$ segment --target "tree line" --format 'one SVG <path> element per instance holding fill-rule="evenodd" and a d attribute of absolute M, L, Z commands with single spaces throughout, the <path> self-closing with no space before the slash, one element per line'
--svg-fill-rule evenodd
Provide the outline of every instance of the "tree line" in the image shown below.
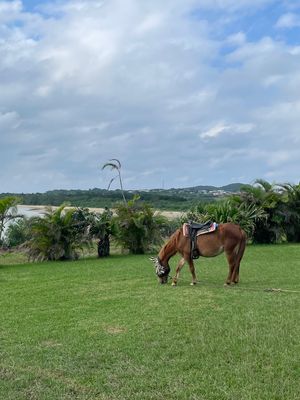
<path fill-rule="evenodd" d="M 96 188 L 87 190 L 53 190 L 42 193 L 4 193 L 0 194 L 0 198 L 11 197 L 19 197 L 20 204 L 33 205 L 59 206 L 65 202 L 74 207 L 104 208 L 105 207 L 112 208 L 117 201 L 122 197 L 122 192 L 120 189 L 110 190 Z M 123 190 L 127 199 L 132 200 L 137 194 L 142 201 L 149 203 L 152 207 L 156 209 L 178 211 L 184 211 L 196 204 L 200 200 L 209 201 L 213 201 L 214 197 L 210 193 L 205 194 L 197 192 L 187 191 L 186 192 L 174 189 L 174 190 L 129 191 Z"/>
<path fill-rule="evenodd" d="M 43 217 L 21 218 L 17 213 L 16 208 L 18 198 L 10 196 L 0 199 L 0 235 L 2 247 L 23 246 L 31 260 L 53 260 L 76 259 L 84 247 L 92 246 L 96 241 L 99 257 L 109 255 L 111 238 L 124 249 L 134 254 L 141 254 L 152 251 L 167 237 L 184 222 L 192 220 L 196 222 L 205 222 L 209 220 L 221 223 L 226 222 L 238 223 L 247 232 L 248 240 L 254 243 L 265 243 L 300 242 L 300 184 L 272 184 L 263 180 L 257 180 L 254 185 L 242 187 L 240 192 L 218 201 L 210 202 L 199 202 L 184 213 L 180 219 L 172 221 L 155 212 L 152 207 L 138 196 L 114 203 L 114 213 L 108 208 L 101 214 L 95 213 L 86 208 L 78 207 L 67 207 L 65 203 L 53 210 L 50 206 Z M 4 234 L 4 226 L 9 220 L 10 223 Z"/>

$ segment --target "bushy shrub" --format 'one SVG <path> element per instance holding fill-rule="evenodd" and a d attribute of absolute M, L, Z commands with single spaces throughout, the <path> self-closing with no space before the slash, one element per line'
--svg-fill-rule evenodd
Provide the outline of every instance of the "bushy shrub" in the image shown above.
<path fill-rule="evenodd" d="M 20 200 L 16 197 L 12 196 L 7 196 L 0 199 L 0 246 L 4 245 L 4 239 L 3 234 L 7 223 L 17 218 L 18 218 L 17 211 L 17 205 L 19 201 Z"/>
<path fill-rule="evenodd" d="M 29 232 L 30 238 L 27 243 L 28 254 L 30 259 L 35 260 L 61 260 L 74 259 L 78 258 L 78 250 L 82 249 L 84 245 L 90 244 L 90 238 L 88 234 L 88 230 L 90 214 L 86 209 L 73 208 L 67 209 L 63 205 L 56 209 L 48 208 L 44 216 L 31 218 L 30 223 Z"/>
<path fill-rule="evenodd" d="M 14 247 L 19 246 L 25 243 L 30 238 L 29 225 L 30 223 L 28 219 L 24 218 L 19 218 L 15 220 L 10 224 L 5 232 L 5 236 L 4 241 L 8 248 L 9 247 Z"/>
<path fill-rule="evenodd" d="M 285 234 L 284 198 L 282 192 L 276 184 L 271 184 L 261 179 L 257 179 L 254 186 L 243 187 L 239 197 L 239 201 L 248 207 L 252 206 L 263 211 L 265 215 L 265 218 L 257 219 L 255 222 L 255 226 L 252 239 L 254 243 L 277 243 L 285 240 L 286 235 Z"/>
<path fill-rule="evenodd" d="M 248 237 L 252 236 L 255 230 L 256 221 L 266 218 L 266 216 L 263 210 L 253 204 L 248 205 L 235 197 L 231 197 L 233 198 L 222 201 L 204 204 L 202 203 L 199 204 L 186 214 L 186 221 L 191 220 L 203 223 L 210 220 L 219 223 L 224 223 L 229 222 L 237 224 L 245 231 Z"/>
<path fill-rule="evenodd" d="M 137 195 L 134 199 L 127 202 L 118 203 L 115 208 L 116 214 L 114 218 L 115 235 L 118 243 L 124 248 L 129 250 L 133 254 L 143 254 L 149 250 L 155 245 L 159 243 L 162 239 L 160 229 L 166 222 L 166 218 L 160 215 L 155 215 L 153 209 L 146 203 L 141 201 Z"/>
<path fill-rule="evenodd" d="M 283 191 L 282 193 L 284 201 L 284 206 L 281 207 L 283 218 L 284 216 L 284 224 L 287 241 L 292 242 L 300 242 L 300 183 L 296 185 L 288 184 L 280 185 Z"/>

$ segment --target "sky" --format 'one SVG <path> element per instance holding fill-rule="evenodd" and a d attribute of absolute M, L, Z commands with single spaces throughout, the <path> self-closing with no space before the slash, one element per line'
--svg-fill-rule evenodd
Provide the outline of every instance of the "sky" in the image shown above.
<path fill-rule="evenodd" d="M 204 185 L 220 186 L 235 182 L 252 183 L 258 178 L 277 183 L 299 183 L 300 176 L 300 2 L 295 0 L 96 0 L 68 1 L 0 0 L 0 192 L 28 193 L 59 189 L 73 189 L 106 188 L 115 174 L 102 166 L 111 159 L 120 159 L 124 189 L 139 189 L 185 187 Z M 116 180 L 111 189 L 119 188 Z"/>

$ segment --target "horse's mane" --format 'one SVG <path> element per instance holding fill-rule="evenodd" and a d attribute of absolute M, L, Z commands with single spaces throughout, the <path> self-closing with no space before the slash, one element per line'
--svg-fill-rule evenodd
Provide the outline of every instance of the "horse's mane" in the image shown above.
<path fill-rule="evenodd" d="M 169 239 L 161 249 L 158 256 L 160 260 L 164 259 L 166 257 L 169 259 L 172 255 L 176 253 L 177 250 L 176 245 L 179 234 L 180 236 L 181 230 L 179 229 L 177 229 L 171 236 Z"/>

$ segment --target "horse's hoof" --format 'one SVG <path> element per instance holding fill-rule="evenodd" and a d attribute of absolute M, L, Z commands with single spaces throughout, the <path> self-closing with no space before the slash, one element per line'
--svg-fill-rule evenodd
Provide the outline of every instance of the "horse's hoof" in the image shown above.
<path fill-rule="evenodd" d="M 172 283 L 171 285 L 175 287 L 177 286 L 177 283 L 173 282 Z"/>
<path fill-rule="evenodd" d="M 196 282 L 191 282 L 190 285 L 192 286 L 196 285 Z"/>

